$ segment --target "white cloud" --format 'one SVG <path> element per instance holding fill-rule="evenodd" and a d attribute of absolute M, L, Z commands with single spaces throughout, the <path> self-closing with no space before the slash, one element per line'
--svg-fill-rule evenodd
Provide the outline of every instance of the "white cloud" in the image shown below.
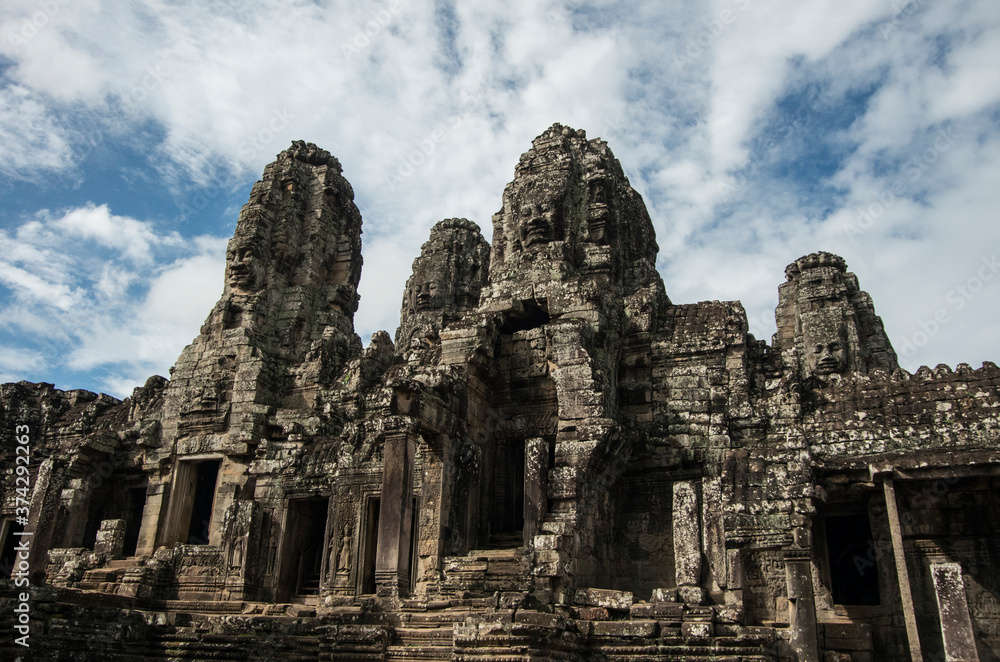
<path fill-rule="evenodd" d="M 257 174 L 291 139 L 310 139 L 339 156 L 365 219 L 365 264 L 357 326 L 364 336 L 377 328 L 395 329 L 403 281 L 432 224 L 449 216 L 467 216 L 491 239 L 491 218 L 519 155 L 551 122 L 562 121 L 607 139 L 654 216 L 667 290 L 676 302 L 740 298 L 757 334 L 766 337 L 785 263 L 819 248 L 843 254 L 873 296 L 894 340 L 909 338 L 983 252 L 1000 242 L 995 223 L 998 125 L 1000 5 L 990 0 L 961 3 L 909 3 L 899 12 L 890 3 L 718 0 L 714 3 L 510 2 L 456 3 L 447 17 L 438 3 L 410 0 L 363 4 L 332 2 L 193 3 L 158 1 L 140 5 L 76 0 L 61 7 L 36 36 L 16 47 L 3 38 L 0 52 L 13 62 L 0 93 L 0 171 L 9 180 L 72 167 L 83 119 L 97 124 L 110 144 L 127 141 L 149 124 L 157 128 L 147 165 L 168 183 L 229 181 L 231 175 Z M 138 315 L 132 326 L 113 325 L 74 347 L 76 366 L 98 366 L 105 357 L 149 361 L 168 352 L 156 339 L 128 335 L 140 328 L 166 328 L 190 341 L 215 297 L 214 248 L 191 242 L 198 228 L 184 228 L 186 239 L 143 221 L 119 217 L 100 204 L 9 228 L 0 277 L 29 303 L 66 309 L 97 293 L 109 301 L 129 301 Z M 987 330 L 1000 331 L 994 300 L 985 287 L 918 356 L 998 358 Z M 901 190 L 874 224 L 855 237 L 843 231 L 927 150 L 942 127 L 951 127 L 956 141 Z M 783 106 L 792 92 L 801 95 L 802 112 L 857 117 L 841 127 L 791 123 Z M 16 28 L 38 6 L 28 1 L 5 3 L 0 20 Z M 799 165 L 804 157 L 831 161 L 821 174 L 781 173 L 774 163 Z M 174 295 L 201 282 L 212 283 L 206 303 Z M 70 251 L 56 230 L 71 233 L 93 252 Z M 807 188 L 829 189 L 817 204 Z M 176 319 L 159 313 L 173 306 L 183 312 Z M 868 101 L 846 101 L 871 91 Z"/>
<path fill-rule="evenodd" d="M 204 236 L 182 241 L 176 233 L 160 233 L 152 223 L 112 214 L 106 206 L 86 205 L 55 216 L 44 210 L 10 234 L 0 231 L 0 249 L 8 259 L 0 262 L 0 279 L 8 293 L 5 301 L 1 296 L 4 325 L 21 344 L 11 346 L 11 360 L 0 364 L 0 371 L 19 378 L 46 379 L 45 371 L 67 368 L 75 372 L 103 371 L 103 386 L 115 395 L 124 396 L 153 373 L 166 373 L 220 294 L 226 239 Z M 57 355 L 49 355 L 46 347 L 59 347 Z M 99 260 L 93 256 L 103 248 Z"/>

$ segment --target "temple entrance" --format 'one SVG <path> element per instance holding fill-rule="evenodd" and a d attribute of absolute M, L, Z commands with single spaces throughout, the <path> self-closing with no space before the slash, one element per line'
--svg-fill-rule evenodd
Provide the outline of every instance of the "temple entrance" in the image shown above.
<path fill-rule="evenodd" d="M 364 594 L 374 594 L 376 590 L 376 583 L 375 579 L 379 522 L 380 499 L 372 496 L 368 501 L 364 521 L 364 535 L 361 555 L 363 560 L 359 577 L 359 593 Z"/>
<path fill-rule="evenodd" d="M 190 544 L 208 544 L 218 473 L 222 460 L 208 460 L 197 463 L 193 474 L 193 498 L 186 542 Z"/>
<path fill-rule="evenodd" d="M 318 595 L 320 590 L 322 565 L 329 503 L 328 497 L 318 499 L 296 499 L 288 501 L 288 507 L 281 579 L 282 590 L 286 595 L 302 597 Z"/>
<path fill-rule="evenodd" d="M 827 547 L 829 562 L 832 596 L 835 604 L 848 605 L 880 605 L 880 596 L 878 580 L 877 555 L 873 553 L 874 545 L 869 519 L 866 514 L 825 517 Z"/>
<path fill-rule="evenodd" d="M 524 471 L 525 445 L 523 440 L 498 442 L 494 464 L 494 477 L 490 526 L 489 546 L 495 548 L 517 547 L 523 545 L 524 513 Z"/>
<path fill-rule="evenodd" d="M 126 557 L 132 556 L 136 553 L 146 497 L 146 486 L 128 489 L 125 517 L 125 529 L 123 553 Z"/>
<path fill-rule="evenodd" d="M 159 540 L 158 544 L 170 546 L 177 542 L 202 545 L 209 544 L 218 478 L 222 459 L 210 459 L 177 461 L 168 512 Z"/>

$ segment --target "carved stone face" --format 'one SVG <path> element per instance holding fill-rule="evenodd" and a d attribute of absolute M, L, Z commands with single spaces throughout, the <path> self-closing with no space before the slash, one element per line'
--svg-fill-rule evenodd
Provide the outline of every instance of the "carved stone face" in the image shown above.
<path fill-rule="evenodd" d="M 257 270 L 258 262 L 254 247 L 248 241 L 231 247 L 227 252 L 227 282 L 233 291 L 240 294 L 249 294 L 259 289 Z"/>
<path fill-rule="evenodd" d="M 590 241 L 599 244 L 606 244 L 609 240 L 609 223 L 610 213 L 607 202 L 607 190 L 608 184 L 602 180 L 596 180 L 590 182 L 589 189 L 588 232 Z"/>
<path fill-rule="evenodd" d="M 609 212 L 606 206 L 597 209 L 592 206 L 588 221 L 588 231 L 590 240 L 595 243 L 604 244 L 608 242 L 608 224 Z"/>
<path fill-rule="evenodd" d="M 847 346 L 842 327 L 834 330 L 807 329 L 804 335 L 805 364 L 807 375 L 812 376 L 823 376 L 843 373 L 847 367 Z"/>
<path fill-rule="evenodd" d="M 440 287 L 438 283 L 432 280 L 427 280 L 415 284 L 413 291 L 413 306 L 414 310 L 419 312 L 439 309 L 443 307 L 443 303 L 440 291 Z"/>
<path fill-rule="evenodd" d="M 523 202 L 518 211 L 518 222 L 520 242 L 524 250 L 534 245 L 548 243 L 559 238 L 558 233 L 560 219 L 559 206 L 550 201 L 530 202 Z"/>

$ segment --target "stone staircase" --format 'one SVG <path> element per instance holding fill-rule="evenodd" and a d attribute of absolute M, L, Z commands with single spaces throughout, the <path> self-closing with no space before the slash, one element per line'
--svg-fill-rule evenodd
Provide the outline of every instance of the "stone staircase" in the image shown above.
<path fill-rule="evenodd" d="M 32 652 L 38 660 L 97 659 L 118 662 L 202 660 L 237 661 L 420 662 L 442 660 L 457 662 L 535 662 L 542 660 L 574 662 L 659 662 L 663 660 L 730 662 L 774 662 L 778 659 L 775 629 L 719 623 L 714 607 L 673 602 L 639 603 L 624 608 L 570 607 L 548 612 L 527 608 L 528 592 L 497 592 L 488 597 L 403 600 L 392 612 L 369 611 L 357 605 L 319 611 L 305 606 L 203 601 L 137 601 L 119 596 L 62 589 L 36 602 L 34 615 L 44 631 L 33 632 Z M 463 562 L 485 564 L 485 569 L 468 570 L 479 582 L 487 580 L 491 562 L 517 565 L 519 556 L 504 549 L 464 556 Z M 0 659 L 18 651 L 0 646 Z M 65 651 L 86 652 L 91 658 L 68 656 Z M 0 619 L 0 627 L 10 627 L 9 620 Z M 506 577 L 507 571 L 493 573 L 493 577 Z"/>

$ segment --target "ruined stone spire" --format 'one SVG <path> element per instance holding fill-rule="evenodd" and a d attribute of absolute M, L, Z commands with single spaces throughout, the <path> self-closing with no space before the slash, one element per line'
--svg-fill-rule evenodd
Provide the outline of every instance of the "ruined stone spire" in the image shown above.
<path fill-rule="evenodd" d="M 234 237 L 229 241 L 223 293 L 207 319 L 198 338 L 183 351 L 173 370 L 165 404 L 172 430 L 164 427 L 166 437 L 232 432 L 259 437 L 268 407 L 307 405 L 321 386 L 330 380 L 347 359 L 360 353 L 362 344 L 353 329 L 353 316 L 358 304 L 357 288 L 361 270 L 361 216 L 353 201 L 353 191 L 336 158 L 311 143 L 296 141 L 265 168 L 262 179 L 254 184 L 250 198 L 240 213 Z"/>
<path fill-rule="evenodd" d="M 533 302 L 553 315 L 592 309 L 611 299 L 621 300 L 647 287 L 663 290 L 654 262 L 658 250 L 651 221 L 640 196 L 631 186 L 620 165 L 603 140 L 587 140 L 585 132 L 555 124 L 534 140 L 532 148 L 521 156 L 512 182 L 504 189 L 502 210 L 493 216 L 494 231 L 490 269 L 490 293 L 484 296 L 484 308 L 492 311 L 518 307 L 518 302 Z"/>
<path fill-rule="evenodd" d="M 406 283 L 400 314 L 400 325 L 396 333 L 396 346 L 400 352 L 437 344 L 438 334 L 442 328 L 478 306 L 481 289 L 485 285 L 489 269 L 490 246 L 482 236 L 479 227 L 470 220 L 459 218 L 441 220 L 432 228 L 428 241 L 423 244 L 420 256 L 413 261 L 413 273 Z"/>
<path fill-rule="evenodd" d="M 817 252 L 800 258 L 785 268 L 786 282 L 779 286 L 779 302 L 776 312 L 777 332 L 773 340 L 774 348 L 784 351 L 795 349 L 800 376 L 804 378 L 856 372 L 868 372 L 876 368 L 892 370 L 898 367 L 896 355 L 885 333 L 881 319 L 876 315 L 871 297 L 860 289 L 856 275 L 848 272 L 844 259 L 831 253 Z"/>

